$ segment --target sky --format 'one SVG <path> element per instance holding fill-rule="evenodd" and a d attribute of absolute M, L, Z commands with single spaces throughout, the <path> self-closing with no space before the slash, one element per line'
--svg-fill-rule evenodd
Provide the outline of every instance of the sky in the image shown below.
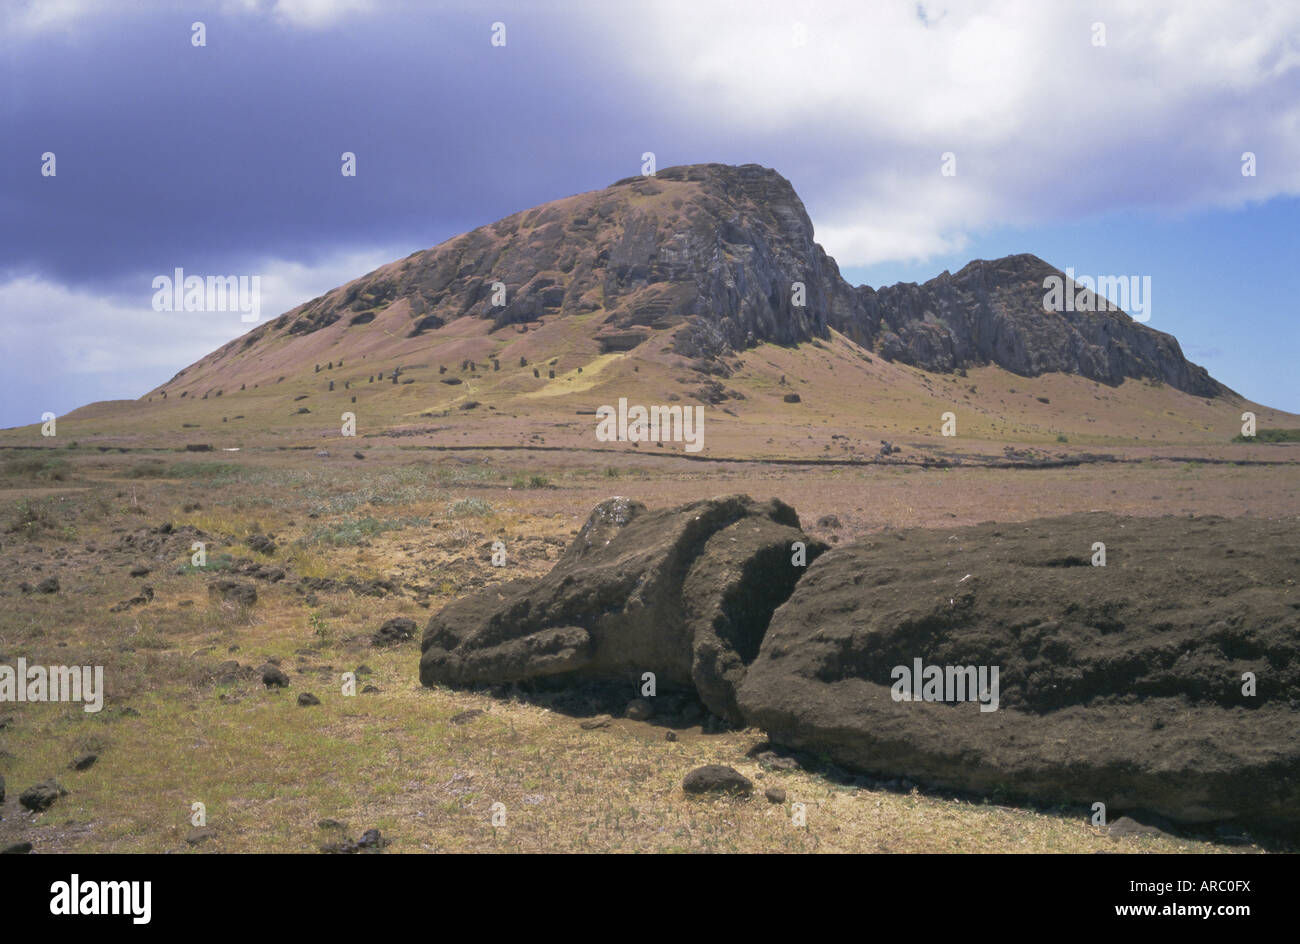
<path fill-rule="evenodd" d="M 1300 4 L 1289 2 L 1040 2 L 1025 0 L 922 4 L 884 0 L 578 2 L 381 2 L 377 0 L 0 0 L 0 427 L 29 424 L 95 400 L 136 397 L 248 328 L 237 312 L 155 312 L 153 279 L 161 274 L 259 275 L 263 321 L 386 263 L 517 211 L 640 173 L 646 151 L 660 168 L 695 162 L 757 163 L 780 170 L 802 197 L 821 242 L 853 284 L 922 281 L 976 259 L 1029 251 L 1075 274 L 1151 276 L 1150 327 L 1174 334 L 1188 356 L 1247 398 L 1299 413 L 1300 183 Z M 342 152 L 356 154 L 356 176 L 341 174 Z"/>

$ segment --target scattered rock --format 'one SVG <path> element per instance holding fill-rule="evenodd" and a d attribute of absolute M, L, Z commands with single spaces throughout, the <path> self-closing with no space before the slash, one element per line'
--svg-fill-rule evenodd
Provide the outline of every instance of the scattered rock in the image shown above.
<path fill-rule="evenodd" d="M 307 692 L 303 692 L 298 694 L 297 701 L 297 705 L 304 707 L 320 705 L 320 699 L 313 694 Z"/>
<path fill-rule="evenodd" d="M 668 730 L 665 735 L 665 740 L 669 742 L 674 742 L 678 741 L 678 735 L 673 730 Z"/>
<path fill-rule="evenodd" d="M 289 686 L 290 683 L 287 675 L 276 666 L 268 662 L 255 671 L 261 676 L 263 684 L 268 688 L 281 688 Z"/>
<path fill-rule="evenodd" d="M 365 830 L 360 839 L 354 841 L 349 839 L 339 843 L 324 844 L 320 848 L 322 853 L 331 854 L 379 853 L 392 842 L 390 840 L 383 838 L 379 830 L 375 829 Z"/>
<path fill-rule="evenodd" d="M 786 791 L 783 787 L 773 786 L 766 789 L 764 795 L 769 802 L 776 804 L 782 804 L 786 801 L 787 795 Z"/>
<path fill-rule="evenodd" d="M 266 535 L 262 534 L 252 534 L 246 538 L 244 543 L 251 549 L 256 552 L 266 555 L 272 554 L 276 548 L 274 541 Z"/>
<path fill-rule="evenodd" d="M 362 688 L 361 693 L 364 694 L 369 694 L 380 693 L 381 689 L 372 684 L 367 684 Z"/>
<path fill-rule="evenodd" d="M 147 575 L 152 571 L 149 567 L 142 564 L 133 566 L 128 573 L 132 577 L 142 577 Z"/>
<path fill-rule="evenodd" d="M 154 600 L 154 591 L 151 585 L 142 585 L 140 593 L 133 597 L 119 603 L 109 608 L 109 612 L 122 612 L 134 606 L 142 605 L 146 605 Z"/>
<path fill-rule="evenodd" d="M 36 593 L 51 594 L 58 592 L 60 588 L 60 584 L 57 577 L 51 576 L 39 582 L 35 588 Z"/>
<path fill-rule="evenodd" d="M 481 709 L 470 709 L 451 716 L 450 723 L 456 725 L 463 725 L 486 713 Z"/>
<path fill-rule="evenodd" d="M 594 730 L 610 726 L 612 719 L 611 715 L 603 714 L 594 717 L 585 719 L 580 722 L 580 727 L 584 730 Z"/>
<path fill-rule="evenodd" d="M 789 403 L 800 403 L 801 399 L 800 395 L 796 393 L 786 393 L 783 398 L 784 402 Z"/>
<path fill-rule="evenodd" d="M 84 771 L 93 765 L 97 760 L 97 754 L 91 753 L 86 753 L 74 759 L 69 765 L 71 769 L 78 771 Z"/>
<path fill-rule="evenodd" d="M 64 790 L 53 778 L 30 787 L 20 795 L 19 801 L 22 806 L 34 812 L 39 813 L 45 811 L 59 798 L 67 795 L 68 791 Z"/>
<path fill-rule="evenodd" d="M 208 589 L 209 596 L 219 597 L 222 602 L 235 604 L 243 606 L 251 606 L 257 602 L 257 590 L 254 584 L 241 582 L 229 579 L 218 579 L 209 584 Z"/>
<path fill-rule="evenodd" d="M 323 818 L 316 823 L 317 827 L 323 829 L 345 829 L 346 827 L 344 823 L 332 818 Z"/>
<path fill-rule="evenodd" d="M 766 750 L 755 755 L 755 760 L 764 768 L 770 770 L 789 771 L 799 769 L 799 764 L 793 758 L 782 756 L 771 750 Z"/>
<path fill-rule="evenodd" d="M 753 792 L 753 785 L 751 781 L 733 768 L 723 765 L 705 765 L 692 770 L 685 776 L 682 786 L 684 791 L 691 794 L 724 793 L 747 795 Z"/>
<path fill-rule="evenodd" d="M 648 721 L 654 714 L 654 705 L 649 699 L 643 698 L 638 698 L 631 701 L 628 705 L 625 711 L 625 717 L 632 720 L 639 721 Z"/>
<path fill-rule="evenodd" d="M 396 645 L 414 638 L 417 628 L 417 624 L 409 618 L 398 617 L 387 620 L 372 637 L 372 645 L 379 647 Z"/>
<path fill-rule="evenodd" d="M 839 530 L 842 526 L 841 520 L 835 514 L 828 514 L 819 518 L 816 523 L 818 528 L 826 530 Z"/>
<path fill-rule="evenodd" d="M 1136 837 L 1154 837 L 1177 838 L 1176 827 L 1168 820 L 1157 815 L 1145 812 L 1135 812 L 1127 816 L 1122 816 L 1115 820 L 1108 826 L 1107 833 L 1111 838 Z"/>
<path fill-rule="evenodd" d="M 185 838 L 185 842 L 190 845 L 195 846 L 216 837 L 217 833 L 216 829 L 212 827 L 201 827 L 190 830 Z"/>

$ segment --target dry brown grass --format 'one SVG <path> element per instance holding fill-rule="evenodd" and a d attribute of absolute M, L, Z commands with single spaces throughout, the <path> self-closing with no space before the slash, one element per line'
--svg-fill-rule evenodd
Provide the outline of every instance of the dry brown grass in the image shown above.
<path fill-rule="evenodd" d="M 582 731 L 576 719 L 521 700 L 419 686 L 416 644 L 375 651 L 367 639 L 384 619 L 404 614 L 418 622 L 467 587 L 545 572 L 594 502 L 618 492 L 658 506 L 738 490 L 790 499 L 810 526 L 821 513 L 839 514 L 841 539 L 885 527 L 1014 519 L 1098 507 L 1141 513 L 1295 514 L 1297 479 L 1287 468 L 1145 464 L 1022 472 L 683 465 L 651 456 L 623 464 L 617 478 L 573 454 L 490 454 L 470 465 L 389 447 L 361 464 L 318 460 L 308 451 L 243 455 L 231 474 L 198 467 L 164 478 L 129 475 L 138 458 L 70 452 L 70 475 L 79 492 L 37 496 L 52 525 L 29 538 L 4 537 L 0 563 L 0 659 L 35 663 L 105 665 L 107 708 L 96 716 L 75 705 L 0 705 L 0 767 L 8 786 L 0 845 L 30 839 L 40 851 L 188 851 L 191 803 L 203 802 L 217 837 L 199 848 L 227 851 L 310 851 L 340 837 L 315 825 L 325 816 L 344 821 L 353 837 L 373 826 L 395 841 L 390 851 L 803 851 L 960 852 L 1233 851 L 1232 847 L 1175 839 L 1112 840 L 1086 824 L 1082 811 L 1048 813 L 982 802 L 839 786 L 817 773 L 762 771 L 745 753 L 763 738 L 757 731 L 710 734 L 687 728 L 671 743 L 661 727 L 621 719 L 598 731 Z M 139 580 L 125 575 L 141 554 L 118 548 L 122 537 L 166 520 L 210 531 L 209 561 L 226 554 L 290 568 L 291 575 L 393 579 L 403 591 L 385 598 L 321 591 L 312 601 L 285 583 L 258 582 L 259 602 L 245 611 L 211 602 L 204 574 L 176 573 L 189 551 L 147 560 L 154 572 Z M 729 763 L 755 780 L 760 792 L 748 800 L 689 800 L 679 788 L 685 772 L 703 763 Z M 357 545 L 302 544 L 313 532 L 362 516 L 429 519 L 429 525 L 378 532 Z M 281 694 L 253 680 L 220 685 L 208 676 L 226 658 L 254 667 L 272 656 L 279 658 L 293 685 Z M 17 793 L 52 775 L 71 792 L 40 817 L 18 810 Z M 369 664 L 378 694 L 342 695 L 340 673 Z M 238 543 L 253 530 L 274 531 L 279 548 L 269 559 Z M 57 595 L 20 594 L 15 585 L 54 573 L 63 586 Z M 144 582 L 155 588 L 153 603 L 109 613 Z M 491 568 L 485 547 L 499 536 L 507 542 L 511 566 Z M 453 516 L 448 506 L 467 497 L 490 503 L 488 513 Z M 1 496 L 9 508 L 39 485 L 19 481 Z M 90 750 L 101 756 L 85 773 L 66 769 L 71 758 Z M 787 804 L 769 804 L 760 791 L 776 783 L 788 790 Z M 298 692 L 313 691 L 323 704 L 302 709 L 295 701 Z M 485 714 L 462 726 L 449 719 L 472 707 Z M 505 804 L 506 827 L 491 825 L 492 803 Z M 807 827 L 791 822 L 794 802 L 806 804 Z M 514 488 L 534 474 L 550 480 L 545 488 Z M 212 462 L 211 456 L 167 457 L 167 462 Z"/>

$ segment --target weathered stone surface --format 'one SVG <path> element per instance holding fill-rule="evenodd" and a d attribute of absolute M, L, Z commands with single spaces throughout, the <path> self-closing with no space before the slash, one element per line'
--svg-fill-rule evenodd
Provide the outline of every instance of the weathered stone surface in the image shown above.
<path fill-rule="evenodd" d="M 803 568 L 792 566 L 792 542 L 805 541 L 810 562 L 827 546 L 804 536 L 795 511 L 777 500 L 759 503 L 742 494 L 655 511 L 621 497 L 601 502 L 548 575 L 537 580 L 520 580 L 485 590 L 451 604 L 430 619 L 423 638 L 420 671 L 422 683 L 462 685 L 508 682 L 558 675 L 625 680 L 639 687 L 642 673 L 654 671 L 659 687 L 694 687 L 713 713 L 738 721 L 733 690 L 757 651 L 770 611 L 788 595 Z"/>
<path fill-rule="evenodd" d="M 1102 801 L 1112 817 L 1141 808 L 1183 823 L 1233 820 L 1288 832 L 1300 830 L 1300 592 L 1296 585 L 1300 538 L 1294 520 L 1196 518 L 1130 518 L 1094 513 L 1011 524 L 882 534 L 822 555 L 777 612 L 738 692 L 741 712 L 775 741 L 885 778 L 902 776 L 937 786 L 1087 806 Z M 999 666 L 999 710 L 982 712 L 978 704 L 892 700 L 893 669 L 920 658 L 925 666 Z M 1106 543 L 1106 567 L 1091 567 L 1092 544 Z M 1243 673 L 1258 679 L 1258 695 L 1243 695 Z"/>

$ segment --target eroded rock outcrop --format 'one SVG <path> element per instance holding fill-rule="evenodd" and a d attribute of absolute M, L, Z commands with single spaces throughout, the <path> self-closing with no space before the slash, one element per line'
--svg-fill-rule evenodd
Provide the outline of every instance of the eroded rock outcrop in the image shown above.
<path fill-rule="evenodd" d="M 1294 833 L 1300 829 L 1300 542 L 1295 520 L 1151 518 L 1085 514 L 1013 524 L 880 534 L 821 556 L 776 613 L 739 689 L 742 714 L 780 744 L 825 755 L 854 769 L 988 795 L 995 792 L 1053 803 L 1106 804 L 1110 814 L 1144 808 L 1185 823 L 1233 820 Z M 918 658 L 925 667 L 998 666 L 997 710 L 982 710 L 978 702 L 894 700 L 895 666 L 913 669 Z M 1106 544 L 1106 566 L 1092 566 L 1094 541 Z M 1244 694 L 1246 672 L 1256 678 L 1257 694 Z"/>
<path fill-rule="evenodd" d="M 496 684 L 565 674 L 581 678 L 625 679 L 638 685 L 643 672 L 655 672 L 658 686 L 694 688 L 705 705 L 717 715 L 739 722 L 734 692 L 758 649 L 771 612 L 789 595 L 804 568 L 792 564 L 794 542 L 804 542 L 809 563 L 828 547 L 803 535 L 795 510 L 775 499 L 761 504 L 742 494 L 653 511 L 622 497 L 599 504 L 550 573 L 538 580 L 516 580 L 452 603 L 430 619 L 423 637 L 420 673 L 422 684 Z"/>

